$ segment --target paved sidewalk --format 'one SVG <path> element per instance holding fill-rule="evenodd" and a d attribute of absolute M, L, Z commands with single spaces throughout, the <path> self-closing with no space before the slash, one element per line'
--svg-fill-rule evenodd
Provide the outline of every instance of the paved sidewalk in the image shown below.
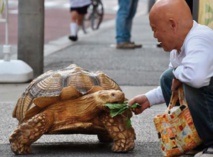
<path fill-rule="evenodd" d="M 86 35 L 80 34 L 79 41 L 75 43 L 71 43 L 66 37 L 62 37 L 62 38 L 49 44 L 45 51 L 45 71 L 52 69 L 55 70 L 69 65 L 73 63 L 93 71 L 100 70 L 106 73 L 120 84 L 127 98 L 130 98 L 138 94 L 144 93 L 157 86 L 159 77 L 161 73 L 168 65 L 168 54 L 164 53 L 162 49 L 156 48 L 156 40 L 152 37 L 152 33 L 149 26 L 148 15 L 141 13 L 135 19 L 133 27 L 133 40 L 144 45 L 142 49 L 128 50 L 119 50 L 115 49 L 114 30 L 114 20 L 106 23 L 102 26 L 100 30 L 90 33 Z M 51 136 L 44 136 L 37 141 L 33 146 L 34 156 L 49 156 L 46 154 L 51 154 L 51 156 L 70 156 L 83 156 L 87 157 L 102 156 L 125 157 L 123 156 L 148 157 L 162 157 L 159 147 L 157 135 L 153 123 L 153 117 L 159 113 L 163 113 L 166 108 L 164 104 L 162 104 L 149 108 L 142 114 L 132 117 L 132 124 L 136 132 L 136 144 L 135 148 L 132 152 L 125 154 L 113 154 L 109 152 L 110 150 L 109 146 L 99 144 L 96 137 L 92 136 L 84 136 L 80 135 L 72 136 L 65 135 Z M 1 116 L 0 123 L 0 148 L 1 156 L 6 157 L 14 156 L 9 147 L 8 142 L 8 137 L 17 125 L 17 121 L 10 116 L 17 100 L 28 84 L 27 82 L 22 84 L 0 84 L 0 112 Z M 67 147 L 69 143 L 71 147 Z M 64 147 L 59 147 L 60 144 Z"/>

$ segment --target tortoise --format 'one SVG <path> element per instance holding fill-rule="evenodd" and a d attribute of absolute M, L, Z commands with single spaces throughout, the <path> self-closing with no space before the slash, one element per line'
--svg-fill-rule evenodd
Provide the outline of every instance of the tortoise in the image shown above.
<path fill-rule="evenodd" d="M 13 117 L 17 119 L 19 123 L 17 127 L 12 134 L 9 139 L 12 151 L 16 154 L 29 154 L 32 152 L 31 148 L 31 144 L 40 138 L 44 134 L 92 134 L 97 135 L 100 142 L 112 143 L 112 152 L 127 152 L 134 149 L 135 132 L 133 126 L 127 126 L 127 121 L 132 117 L 132 113 L 129 109 L 122 114 L 112 118 L 109 113 L 109 109 L 104 105 L 107 103 L 122 103 L 126 99 L 124 94 L 118 84 L 104 73 L 99 71 L 95 72 L 88 71 L 74 64 L 72 64 L 65 68 L 54 71 L 52 70 L 45 73 L 36 78 L 32 81 L 18 100 L 13 112 Z"/>

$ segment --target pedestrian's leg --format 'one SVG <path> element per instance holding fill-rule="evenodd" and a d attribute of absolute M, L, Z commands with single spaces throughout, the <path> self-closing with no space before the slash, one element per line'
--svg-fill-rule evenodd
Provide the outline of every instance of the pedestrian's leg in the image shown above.
<path fill-rule="evenodd" d="M 173 69 L 166 69 L 168 70 L 164 71 L 160 78 L 160 84 L 164 98 L 167 106 L 169 105 L 171 95 L 171 91 L 172 81 L 174 77 L 173 73 L 172 72 Z"/>
<path fill-rule="evenodd" d="M 126 22 L 127 26 L 129 39 L 130 42 L 131 38 L 131 33 L 132 27 L 133 19 L 136 13 L 138 4 L 138 0 L 130 0 L 131 3 L 130 4 L 129 14 L 127 20 L 127 24 Z"/>
<path fill-rule="evenodd" d="M 69 39 L 73 41 L 77 41 L 77 33 L 79 28 L 77 27 L 79 27 L 78 24 L 78 12 L 76 11 L 71 11 L 71 17 L 70 30 L 70 34 Z"/>
<path fill-rule="evenodd" d="M 84 18 L 84 14 L 78 14 L 77 22 L 79 29 L 82 25 L 82 23 Z"/>
<path fill-rule="evenodd" d="M 199 135 L 203 141 L 206 146 L 213 146 L 213 78 L 212 78 L 209 86 L 200 88 L 194 88 L 187 85 L 184 85 L 184 89 L 185 97 L 189 107 L 194 123 Z"/>
<path fill-rule="evenodd" d="M 129 34 L 127 26 L 127 20 L 129 13 L 129 9 L 131 0 L 118 0 L 119 6 L 119 10 L 117 11 L 116 22 L 116 40 L 117 44 L 123 43 L 125 42 L 129 42 Z"/>

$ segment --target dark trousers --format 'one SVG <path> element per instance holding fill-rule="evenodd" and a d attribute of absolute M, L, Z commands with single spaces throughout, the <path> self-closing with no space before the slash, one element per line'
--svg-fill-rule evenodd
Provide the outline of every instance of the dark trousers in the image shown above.
<path fill-rule="evenodd" d="M 200 88 L 194 88 L 189 86 L 185 84 L 183 84 L 184 92 L 186 100 L 196 128 L 199 135 L 205 145 L 208 146 L 213 145 L 213 78 L 211 78 L 210 84 L 207 86 Z M 162 74 L 160 79 L 160 83 L 165 101 L 168 107 L 171 95 L 171 90 L 172 80 L 174 77 L 172 71 L 174 69 L 168 69 Z"/>

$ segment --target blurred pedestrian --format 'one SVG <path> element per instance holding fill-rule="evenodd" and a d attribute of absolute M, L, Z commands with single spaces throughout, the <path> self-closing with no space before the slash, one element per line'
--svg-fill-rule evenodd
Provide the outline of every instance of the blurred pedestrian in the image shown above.
<path fill-rule="evenodd" d="M 150 24 L 154 34 L 154 36 L 160 43 L 165 52 L 170 52 L 170 61 L 169 68 L 161 75 L 160 82 L 160 86 L 144 94 L 136 96 L 129 101 L 129 106 L 135 103 L 139 103 L 141 107 L 134 109 L 135 114 L 141 113 L 146 109 L 155 104 L 166 103 L 168 107 L 172 91 L 175 93 L 179 86 L 183 86 L 185 97 L 197 131 L 206 148 L 205 150 L 194 156 L 197 157 L 213 157 L 213 63 L 213 30 L 206 26 L 198 24 L 197 22 L 193 20 L 191 12 L 185 1 L 186 0 L 158 0 L 153 6 L 149 14 Z"/>
<path fill-rule="evenodd" d="M 116 23 L 116 48 L 121 49 L 129 49 L 140 48 L 143 46 L 140 44 L 135 44 L 135 43 L 131 41 L 131 34 L 133 19 L 137 10 L 138 2 L 138 0 L 118 0 L 119 8 L 117 12 Z"/>
<path fill-rule="evenodd" d="M 83 20 L 85 15 L 87 14 L 87 10 L 91 3 L 91 0 L 70 0 L 70 13 L 71 17 L 70 30 L 70 36 L 68 38 L 72 41 L 77 41 L 78 39 L 78 31 L 82 25 Z"/>

